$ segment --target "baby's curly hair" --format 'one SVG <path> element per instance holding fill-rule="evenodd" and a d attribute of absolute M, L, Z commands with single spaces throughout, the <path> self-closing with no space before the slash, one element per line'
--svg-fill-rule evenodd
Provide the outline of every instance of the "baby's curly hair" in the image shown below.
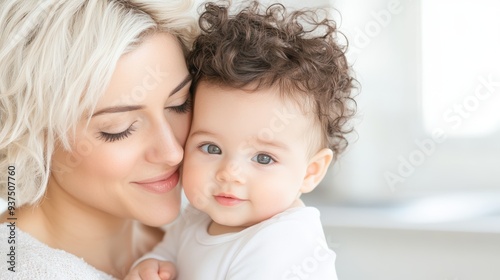
<path fill-rule="evenodd" d="M 333 150 L 335 159 L 347 146 L 346 134 L 353 130 L 348 123 L 355 113 L 357 107 L 352 95 L 356 80 L 352 77 L 350 68 L 345 57 L 345 47 L 337 42 L 339 33 L 334 21 L 328 18 L 318 19 L 319 14 L 312 10 L 298 10 L 290 12 L 281 4 L 274 4 L 263 10 L 257 1 L 253 1 L 245 8 L 235 15 L 229 14 L 229 4 L 221 5 L 211 2 L 205 4 L 205 10 L 198 21 L 203 33 L 195 41 L 193 50 L 188 57 L 189 66 L 193 76 L 195 91 L 196 84 L 201 80 L 223 86 L 238 88 L 253 86 L 257 89 L 278 86 L 283 96 L 306 97 L 316 115 L 322 131 L 321 148 L 327 147 Z"/>

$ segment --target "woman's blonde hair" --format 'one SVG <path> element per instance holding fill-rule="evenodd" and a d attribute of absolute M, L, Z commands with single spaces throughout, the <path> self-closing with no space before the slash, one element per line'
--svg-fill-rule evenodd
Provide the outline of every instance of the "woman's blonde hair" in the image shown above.
<path fill-rule="evenodd" d="M 62 0 L 16 1 L 0 1 L 0 197 L 7 199 L 9 181 L 11 191 L 15 191 L 16 206 L 36 203 L 45 192 L 51 168 L 51 157 L 57 142 L 70 151 L 70 140 L 80 119 L 94 110 L 97 102 L 107 87 L 118 60 L 122 55 L 135 49 L 147 35 L 158 32 L 166 32 L 177 37 L 186 52 L 189 48 L 198 31 L 194 20 L 189 14 L 191 1 L 143 0 Z M 16 174 L 9 179 L 9 173 L 13 168 Z"/>

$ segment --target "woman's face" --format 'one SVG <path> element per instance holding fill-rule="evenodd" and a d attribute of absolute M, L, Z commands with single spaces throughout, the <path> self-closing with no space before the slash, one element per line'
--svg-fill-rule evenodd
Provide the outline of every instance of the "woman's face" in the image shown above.
<path fill-rule="evenodd" d="M 156 34 L 148 38 L 135 50 L 121 57 L 113 74 L 109 87 L 99 101 L 88 125 L 86 119 L 82 120 L 78 127 L 71 153 L 58 147 L 53 156 L 53 170 L 49 183 L 45 203 L 60 201 L 95 215 L 136 219 L 148 225 L 157 226 L 173 220 L 178 214 L 180 202 L 179 167 L 183 157 L 183 148 L 188 132 L 191 118 L 189 94 L 190 77 L 180 45 L 173 36 L 166 34 Z"/>

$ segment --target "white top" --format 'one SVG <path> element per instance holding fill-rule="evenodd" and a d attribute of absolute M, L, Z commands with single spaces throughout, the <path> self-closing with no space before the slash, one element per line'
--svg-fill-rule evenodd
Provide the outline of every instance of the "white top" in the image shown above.
<path fill-rule="evenodd" d="M 16 228 L 15 234 L 12 234 L 8 223 L 1 223 L 0 228 L 0 279 L 39 280 L 45 280 L 49 279 L 54 280 L 110 280 L 115 278 L 102 271 L 98 270 L 84 261 L 83 259 L 62 250 L 50 248 L 45 244 L 37 240 L 28 234 Z M 14 252 L 15 257 L 11 258 L 6 254 L 11 254 L 11 246 L 15 246 Z M 9 240 L 14 240 L 14 239 L 8 239 L 11 235 L 15 236 L 15 240 L 15 244 L 9 244 Z M 13 265 L 15 272 L 9 270 Z M 14 261 L 9 263 L 11 259 Z"/>
<path fill-rule="evenodd" d="M 319 212 L 316 208 L 308 207 L 292 208 L 267 220 L 238 232 L 219 235 L 208 235 L 207 230 L 211 220 L 209 216 L 189 205 L 182 213 L 178 220 L 167 227 L 167 233 L 162 242 L 157 245 L 152 252 L 140 259 L 153 258 L 172 261 L 177 264 L 178 280 L 246 280 L 250 279 L 269 280 L 287 279 L 330 280 L 336 280 L 335 259 L 335 253 L 328 248 L 319 217 Z"/>

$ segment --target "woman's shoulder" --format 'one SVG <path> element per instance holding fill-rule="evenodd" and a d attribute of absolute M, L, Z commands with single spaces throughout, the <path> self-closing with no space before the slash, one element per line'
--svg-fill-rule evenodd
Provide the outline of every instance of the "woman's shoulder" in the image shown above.
<path fill-rule="evenodd" d="M 15 221 L 0 224 L 0 252 L 2 252 L 0 259 L 0 278 L 3 279 L 114 279 L 112 276 L 98 270 L 87 263 L 83 259 L 62 250 L 52 248 L 39 241 L 16 227 Z"/>

